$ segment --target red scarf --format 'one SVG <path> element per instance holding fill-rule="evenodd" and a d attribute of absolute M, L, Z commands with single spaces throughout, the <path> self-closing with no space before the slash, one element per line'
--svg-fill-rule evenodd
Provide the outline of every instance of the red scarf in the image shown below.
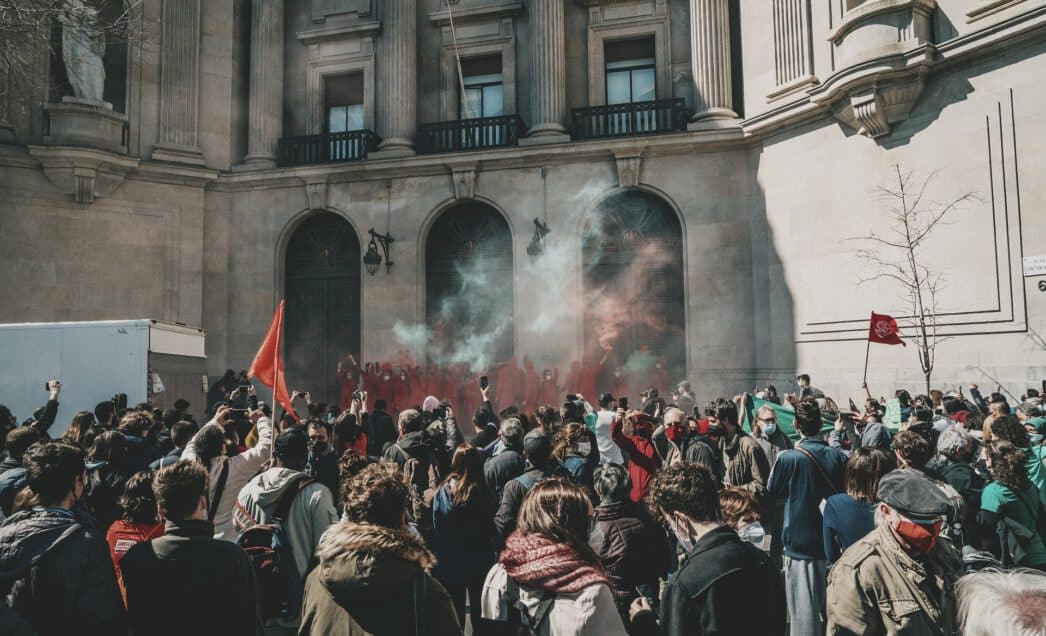
<path fill-rule="evenodd" d="M 574 593 L 594 584 L 603 583 L 610 587 L 610 583 L 601 567 L 586 561 L 570 545 L 557 542 L 543 535 L 521 535 L 517 530 L 507 539 L 505 548 L 500 557 L 500 562 L 505 568 L 508 575 L 518 584 L 556 593 Z"/>

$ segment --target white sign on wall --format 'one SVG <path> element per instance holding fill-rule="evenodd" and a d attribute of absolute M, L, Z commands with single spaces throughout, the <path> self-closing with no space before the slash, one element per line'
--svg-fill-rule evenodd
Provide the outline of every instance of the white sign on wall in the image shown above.
<path fill-rule="evenodd" d="M 1025 256 L 1023 259 L 1023 268 L 1025 277 L 1046 275 L 1046 255 L 1038 255 L 1036 256 Z"/>

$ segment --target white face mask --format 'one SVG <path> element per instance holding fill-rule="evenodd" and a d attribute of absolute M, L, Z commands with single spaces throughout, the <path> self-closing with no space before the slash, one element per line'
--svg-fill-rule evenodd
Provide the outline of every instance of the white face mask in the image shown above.
<path fill-rule="evenodd" d="M 761 425 L 764 435 L 769 436 L 775 433 L 777 429 L 777 425 L 776 422 L 762 422 Z"/>
<path fill-rule="evenodd" d="M 766 535 L 765 529 L 761 526 L 760 522 L 757 521 L 742 527 L 738 532 L 739 537 L 744 541 L 751 543 L 757 546 L 761 546 Z"/>
<path fill-rule="evenodd" d="M 391 379 L 391 376 L 387 374 L 383 376 L 383 378 L 386 382 L 387 381 Z"/>
<path fill-rule="evenodd" d="M 587 442 L 578 442 L 578 452 L 583 456 L 587 456 L 591 451 L 591 443 L 586 441 Z"/>
<path fill-rule="evenodd" d="M 685 554 L 690 554 L 694 548 L 694 543 L 689 540 L 688 533 L 680 533 L 676 526 L 678 522 L 673 518 L 670 524 L 670 526 Z"/>

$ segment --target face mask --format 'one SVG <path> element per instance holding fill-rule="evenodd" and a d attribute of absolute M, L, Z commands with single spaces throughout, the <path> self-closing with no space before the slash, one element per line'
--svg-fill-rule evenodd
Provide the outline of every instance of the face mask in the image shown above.
<path fill-rule="evenodd" d="M 581 455 L 586 456 L 591 452 L 591 442 L 578 442 L 578 451 Z"/>
<path fill-rule="evenodd" d="M 546 381 L 547 380 L 551 379 L 552 375 L 551 373 L 546 373 L 544 377 L 545 377 Z"/>
<path fill-rule="evenodd" d="M 766 535 L 765 529 L 761 525 L 761 523 L 757 521 L 749 524 L 741 528 L 738 532 L 739 537 L 744 541 L 760 546 L 763 542 L 763 540 Z"/>
<path fill-rule="evenodd" d="M 914 523 L 898 517 L 896 521 L 891 523 L 894 530 L 903 541 L 913 549 L 924 555 L 929 554 L 935 545 L 943 522 L 938 519 L 933 525 L 929 526 Z"/>
<path fill-rule="evenodd" d="M 391 376 L 386 374 L 386 375 L 383 376 L 383 378 L 385 381 L 389 381 L 391 378 Z"/>
<path fill-rule="evenodd" d="M 670 441 L 677 444 L 684 438 L 685 432 L 685 428 L 680 425 L 671 425 L 666 428 L 665 432 Z"/>
<path fill-rule="evenodd" d="M 401 375 L 400 377 L 401 381 L 405 381 L 404 382 L 407 380 L 407 376 Z"/>
<path fill-rule="evenodd" d="M 714 427 L 710 426 L 707 430 L 707 436 L 713 439 L 717 439 L 722 436 L 723 432 L 723 428 L 718 426 Z"/>
<path fill-rule="evenodd" d="M 776 422 L 762 422 L 761 425 L 764 435 L 770 436 L 776 432 L 777 426 Z"/>
<path fill-rule="evenodd" d="M 676 522 L 673 518 L 671 525 L 672 530 L 681 546 L 686 554 L 690 554 L 694 548 L 694 543 L 688 539 L 688 533 L 681 533 L 676 527 Z"/>
<path fill-rule="evenodd" d="M 328 443 L 323 441 L 318 441 L 313 443 L 312 448 L 313 454 L 319 456 L 325 454 L 328 449 Z"/>
<path fill-rule="evenodd" d="M 1041 443 L 1044 438 L 1043 434 L 1034 433 L 1036 434 L 1029 434 L 1029 438 L 1032 444 L 1037 445 Z"/>

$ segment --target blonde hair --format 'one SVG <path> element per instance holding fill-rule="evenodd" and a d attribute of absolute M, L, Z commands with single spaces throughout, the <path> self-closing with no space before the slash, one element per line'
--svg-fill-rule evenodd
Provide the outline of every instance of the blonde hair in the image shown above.
<path fill-rule="evenodd" d="M 963 576 L 956 585 L 960 631 L 966 636 L 1046 636 L 1046 622 L 1042 621 L 1046 613 L 1046 574 L 1028 569 L 1018 569 L 1007 571 L 989 569 Z"/>

